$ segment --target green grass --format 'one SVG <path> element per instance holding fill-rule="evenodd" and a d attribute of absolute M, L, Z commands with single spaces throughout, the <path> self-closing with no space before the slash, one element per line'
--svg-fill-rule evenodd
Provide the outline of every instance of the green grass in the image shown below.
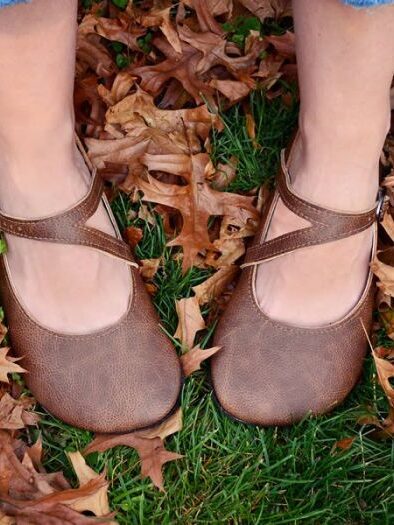
<path fill-rule="evenodd" d="M 369 408 L 383 413 L 386 407 L 383 394 L 377 385 L 370 357 L 367 358 L 363 380 L 344 405 L 328 416 L 308 419 L 293 427 L 282 429 L 259 429 L 237 423 L 224 416 L 214 404 L 209 386 L 207 368 L 187 380 L 183 395 L 184 429 L 167 442 L 170 449 L 184 454 L 184 458 L 165 467 L 166 495 L 156 491 L 148 480 L 140 480 L 137 454 L 131 449 L 120 447 L 102 454 L 88 456 L 88 463 L 99 472 L 107 466 L 112 507 L 118 511 L 117 519 L 122 524 L 314 524 L 351 525 L 368 524 L 387 525 L 394 522 L 394 447 L 391 441 L 380 443 L 369 439 L 370 429 L 357 426 L 357 418 Z M 277 168 L 280 149 L 289 136 L 296 120 L 297 107 L 286 108 L 279 99 L 269 102 L 257 94 L 252 101 L 257 127 L 257 138 L 263 149 L 255 150 L 245 132 L 242 111 L 235 107 L 225 117 L 225 132 L 213 137 L 213 161 L 223 161 L 234 155 L 239 159 L 239 176 L 230 189 L 247 191 L 272 178 Z M 145 227 L 145 234 L 136 254 L 142 258 L 163 256 L 164 264 L 154 280 L 158 291 L 153 301 L 161 317 L 163 327 L 170 335 L 174 333 L 177 322 L 173 300 L 191 295 L 191 287 L 205 279 L 208 271 L 195 269 L 182 276 L 180 264 L 170 257 L 177 253 L 166 248 L 160 219 L 154 226 L 128 218 L 131 205 L 125 197 L 120 196 L 114 204 L 114 209 L 121 226 L 132 224 Z M 82 449 L 91 439 L 90 433 L 72 428 L 46 415 L 41 426 L 46 454 L 45 465 L 50 470 L 62 469 L 75 481 L 64 451 Z M 344 451 L 334 450 L 336 441 L 351 436 L 355 437 L 352 447 Z M 207 344 L 214 325 L 213 320 L 202 342 Z"/>

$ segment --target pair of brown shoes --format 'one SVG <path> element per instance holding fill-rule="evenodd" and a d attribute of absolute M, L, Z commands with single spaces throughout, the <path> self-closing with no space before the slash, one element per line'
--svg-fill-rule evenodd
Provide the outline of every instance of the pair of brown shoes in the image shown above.
<path fill-rule="evenodd" d="M 41 325 L 24 309 L 13 285 L 6 254 L 1 257 L 0 266 L 1 277 L 0 290 L 8 321 L 11 340 L 15 354 L 23 357 L 23 365 L 28 371 L 27 384 L 38 401 L 51 413 L 69 424 L 98 432 L 125 432 L 155 425 L 170 415 L 177 405 L 182 385 L 182 374 L 177 356 L 171 344 L 159 328 L 158 320 L 139 275 L 138 268 L 127 245 L 122 241 L 103 193 L 103 182 L 94 170 L 91 187 L 85 198 L 72 208 L 48 219 L 24 220 L 0 214 L 0 229 L 7 234 L 48 242 L 83 245 L 109 254 L 129 263 L 133 289 L 127 313 L 115 325 L 88 335 L 72 335 L 53 332 Z M 373 297 L 372 276 L 369 272 L 364 292 L 355 307 L 341 320 L 320 328 L 302 328 L 271 320 L 259 308 L 255 293 L 256 266 L 262 262 L 303 247 L 321 244 L 354 235 L 376 223 L 377 208 L 358 214 L 337 212 L 319 207 L 300 198 L 291 189 L 284 156 L 277 189 L 268 208 L 259 234 L 247 253 L 242 276 L 232 300 L 217 329 L 215 345 L 220 345 L 223 349 L 213 358 L 211 372 L 216 398 L 225 412 L 237 419 L 259 425 L 286 425 L 302 419 L 307 413 L 319 414 L 330 410 L 342 401 L 352 388 L 359 377 L 366 348 L 365 330 L 370 330 Z M 290 210 L 310 223 L 310 227 L 283 235 L 268 241 L 264 240 L 279 197 Z M 113 222 L 118 239 L 85 225 L 94 213 L 102 199 Z"/>

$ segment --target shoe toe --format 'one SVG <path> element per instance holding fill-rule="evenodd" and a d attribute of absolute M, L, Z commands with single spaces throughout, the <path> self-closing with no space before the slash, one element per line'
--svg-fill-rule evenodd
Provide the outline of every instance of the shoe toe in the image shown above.
<path fill-rule="evenodd" d="M 226 321 L 224 329 L 219 326 L 216 344 L 222 346 L 222 350 L 212 360 L 212 380 L 216 398 L 225 412 L 235 419 L 262 426 L 287 425 L 300 421 L 309 414 L 317 415 L 330 411 L 344 399 L 356 382 L 360 374 L 366 347 L 362 331 L 356 332 L 343 329 L 341 336 L 333 338 L 330 331 L 286 329 L 284 325 L 279 325 L 268 320 L 256 324 L 253 331 L 249 323 L 235 323 L 236 328 L 229 329 Z"/>
<path fill-rule="evenodd" d="M 127 432 L 157 424 L 167 416 L 176 406 L 180 393 L 182 379 L 179 361 L 172 346 L 165 336 L 156 328 L 151 331 L 135 332 L 135 323 L 123 326 L 96 339 L 92 335 L 80 337 L 78 344 L 70 344 L 70 338 L 57 338 L 57 344 L 47 344 L 44 358 L 24 361 L 30 377 L 28 384 L 36 398 L 50 413 L 69 424 L 100 433 Z"/>

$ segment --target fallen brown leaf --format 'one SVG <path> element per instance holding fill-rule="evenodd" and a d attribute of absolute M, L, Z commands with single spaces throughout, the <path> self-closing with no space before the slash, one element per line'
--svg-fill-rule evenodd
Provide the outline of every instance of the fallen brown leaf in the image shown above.
<path fill-rule="evenodd" d="M 383 389 L 385 393 L 392 408 L 394 408 L 394 389 L 389 380 L 394 378 L 394 364 L 388 360 L 380 357 L 378 352 L 375 348 L 372 352 L 379 380 L 379 382 Z"/>
<path fill-rule="evenodd" d="M 161 258 L 158 258 L 154 259 L 146 259 L 140 260 L 141 265 L 140 269 L 140 273 L 142 277 L 146 280 L 152 280 L 159 268 L 161 260 Z"/>
<path fill-rule="evenodd" d="M 290 0 L 240 0 L 241 3 L 250 11 L 264 22 L 266 18 L 277 18 L 283 16 L 289 16 L 291 13 L 291 4 Z"/>
<path fill-rule="evenodd" d="M 378 252 L 371 264 L 371 269 L 375 274 L 379 280 L 377 284 L 378 288 L 382 290 L 386 294 L 392 297 L 394 296 L 394 246 L 385 250 Z"/>
<path fill-rule="evenodd" d="M 199 370 L 201 367 L 201 363 L 219 351 L 221 347 L 218 346 L 207 349 L 201 349 L 200 347 L 196 346 L 181 356 L 181 362 L 183 370 L 185 377 L 189 376 L 195 371 Z"/>
<path fill-rule="evenodd" d="M 360 425 L 366 425 L 370 426 L 375 427 L 373 431 L 368 433 L 368 437 L 381 441 L 382 440 L 392 439 L 394 436 L 394 409 L 390 407 L 389 413 L 386 419 L 380 420 L 379 418 L 372 414 L 365 415 L 360 417 L 357 422 Z"/>
<path fill-rule="evenodd" d="M 68 452 L 67 454 L 69 458 L 79 482 L 79 486 L 81 487 L 85 486 L 94 480 L 100 480 L 100 486 L 93 494 L 89 494 L 86 498 L 78 498 L 70 507 L 77 511 L 88 511 L 92 512 L 97 516 L 104 516 L 110 513 L 107 493 L 108 487 L 108 483 L 106 482 L 101 484 L 102 475 L 98 474 L 86 464 L 85 460 L 80 452 Z"/>
<path fill-rule="evenodd" d="M 353 444 L 353 443 L 356 438 L 354 437 L 347 437 L 349 438 L 344 438 L 336 442 L 333 447 L 333 451 L 336 451 L 334 450 L 339 449 L 343 451 L 348 450 L 350 449 Z"/>
<path fill-rule="evenodd" d="M 84 451 L 84 455 L 94 452 L 103 452 L 118 445 L 128 446 L 136 449 L 140 458 L 141 466 L 141 474 L 143 478 L 149 477 L 153 483 L 159 490 L 164 491 L 162 468 L 164 464 L 170 461 L 182 458 L 182 455 L 165 450 L 162 439 L 158 437 L 151 439 L 147 439 L 139 436 L 136 432 L 127 434 L 115 434 L 97 435 Z"/>
<path fill-rule="evenodd" d="M 164 9 L 151 9 L 148 14 L 142 17 L 141 22 L 142 26 L 146 27 L 150 27 L 155 26 L 159 27 L 170 44 L 178 54 L 182 52 L 181 43 L 177 32 L 170 19 L 171 6 Z"/>
<path fill-rule="evenodd" d="M 387 335 L 390 339 L 394 339 L 394 312 L 391 308 L 387 308 L 382 311 L 379 312 L 380 318 L 381 321 L 386 331 Z"/>
<path fill-rule="evenodd" d="M 102 84 L 98 84 L 97 89 L 98 93 L 108 106 L 112 106 L 125 98 L 134 84 L 136 78 L 126 71 L 122 71 L 117 74 L 110 90 Z"/>
<path fill-rule="evenodd" d="M 163 440 L 173 434 L 180 431 L 182 428 L 182 410 L 178 409 L 174 414 L 158 425 L 152 428 L 138 431 L 138 435 L 143 438 L 149 439 L 153 439 L 158 437 Z"/>
<path fill-rule="evenodd" d="M 193 290 L 197 298 L 200 305 L 206 304 L 221 295 L 227 286 L 236 276 L 238 272 L 238 267 L 234 265 L 223 267 L 200 285 L 193 287 Z"/>
<path fill-rule="evenodd" d="M 178 317 L 178 326 L 174 336 L 180 340 L 182 344 L 182 348 L 185 350 L 192 348 L 196 334 L 200 330 L 205 329 L 205 323 L 200 311 L 200 309 L 197 297 L 190 297 L 176 300 L 176 309 Z"/>
<path fill-rule="evenodd" d="M 38 415 L 27 411 L 26 409 L 31 407 L 35 402 L 32 398 L 15 399 L 6 392 L 1 396 L 0 394 L 0 429 L 5 430 L 14 430 L 21 429 L 28 425 L 34 425 L 38 423 L 39 419 Z"/>
<path fill-rule="evenodd" d="M 219 256 L 214 252 L 208 252 L 205 261 L 206 264 L 215 268 L 220 268 L 232 265 L 234 263 L 245 253 L 245 246 L 244 241 L 240 238 L 219 238 L 214 241 L 213 244 L 220 254 Z"/>
<path fill-rule="evenodd" d="M 218 164 L 215 173 L 208 177 L 212 183 L 212 187 L 216 190 L 222 191 L 227 188 L 236 177 L 238 160 L 234 157 L 232 157 L 227 164 L 220 163 Z"/>
<path fill-rule="evenodd" d="M 143 229 L 132 226 L 130 226 L 126 228 L 125 233 L 126 238 L 130 246 L 134 249 L 141 240 L 142 240 L 143 236 Z"/>
<path fill-rule="evenodd" d="M 134 183 L 144 194 L 143 199 L 173 207 L 179 210 L 183 220 L 182 229 L 179 235 L 168 243 L 168 246 L 181 246 L 183 250 L 183 270 L 185 271 L 192 266 L 199 252 L 208 249 L 215 249 L 208 234 L 208 221 L 210 216 L 227 215 L 241 218 L 243 213 L 249 214 L 249 218 L 256 217 L 257 213 L 252 204 L 251 198 L 234 194 L 219 192 L 212 189 L 206 181 L 206 174 L 213 170 L 208 154 L 186 155 L 153 155 L 145 154 L 143 160 L 149 171 L 161 171 L 167 173 L 172 173 L 183 178 L 189 184 L 182 186 L 163 183 L 149 175 L 147 181 L 140 177 L 134 178 Z"/>
<path fill-rule="evenodd" d="M 15 373 L 24 373 L 27 371 L 19 365 L 15 363 L 22 358 L 14 358 L 7 355 L 10 349 L 8 347 L 0 348 L 0 382 L 9 383 L 8 374 Z"/>

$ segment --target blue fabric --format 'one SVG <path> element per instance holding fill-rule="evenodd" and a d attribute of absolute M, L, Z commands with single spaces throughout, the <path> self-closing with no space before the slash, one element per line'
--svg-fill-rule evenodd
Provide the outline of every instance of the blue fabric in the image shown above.
<path fill-rule="evenodd" d="M 346 4 L 351 5 L 355 7 L 372 7 L 387 4 L 394 3 L 394 0 L 341 0 Z"/>
<path fill-rule="evenodd" d="M 12 5 L 19 3 L 23 3 L 30 0 L 0 0 L 0 8 Z"/>
<path fill-rule="evenodd" d="M 346 4 L 351 5 L 357 7 L 371 7 L 386 4 L 394 3 L 394 0 L 341 0 Z M 20 3 L 24 3 L 30 0 L 0 0 L 0 8 L 3 7 Z"/>

